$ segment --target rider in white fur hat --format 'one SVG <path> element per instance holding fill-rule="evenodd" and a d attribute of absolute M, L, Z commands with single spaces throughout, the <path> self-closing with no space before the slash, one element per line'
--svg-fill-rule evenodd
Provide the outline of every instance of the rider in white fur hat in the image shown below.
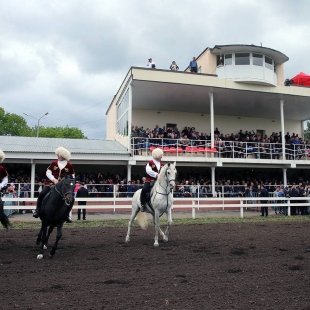
<path fill-rule="evenodd" d="M 63 147 L 58 147 L 55 151 L 55 153 L 58 157 L 59 159 L 59 156 L 63 158 L 64 160 L 69 161 L 71 158 L 71 154 L 68 150 Z"/>
<path fill-rule="evenodd" d="M 73 165 L 69 161 L 71 157 L 71 153 L 63 147 L 58 147 L 55 151 L 56 156 L 57 155 L 58 159 L 52 162 L 50 166 L 47 168 L 46 175 L 49 180 L 45 185 L 46 185 L 41 192 L 37 200 L 37 207 L 34 212 L 33 217 L 38 218 L 43 199 L 48 192 L 49 192 L 51 188 L 50 186 L 58 183 L 58 181 L 67 175 L 71 175 L 74 179 L 75 175 Z M 71 223 L 72 221 L 68 213 L 67 219 L 67 223 Z"/>
<path fill-rule="evenodd" d="M 162 149 L 158 148 L 157 148 L 152 151 L 152 155 L 153 159 L 148 162 L 145 168 L 146 172 L 145 178 L 146 176 L 145 182 L 142 189 L 140 198 L 141 200 L 141 206 L 140 211 L 144 213 L 145 209 L 149 195 L 150 189 L 150 182 L 155 181 L 161 169 L 164 165 L 161 160 L 163 155 L 163 153 Z"/>

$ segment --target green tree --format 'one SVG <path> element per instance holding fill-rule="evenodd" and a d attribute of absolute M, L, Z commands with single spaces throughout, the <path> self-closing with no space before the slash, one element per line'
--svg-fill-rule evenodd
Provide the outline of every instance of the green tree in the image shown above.
<path fill-rule="evenodd" d="M 83 139 L 87 139 L 87 138 L 80 129 L 79 129 L 75 127 L 71 127 L 65 126 L 67 127 L 41 127 L 40 125 L 40 137 L 60 138 Z M 35 132 L 36 134 L 36 129 Z"/>
<path fill-rule="evenodd" d="M 16 114 L 6 113 L 4 109 L 0 106 L 0 135 L 22 136 L 27 137 L 37 137 L 37 126 L 33 127 L 29 127 L 26 121 L 23 117 Z M 81 130 L 75 127 L 46 127 L 40 126 L 39 135 L 41 137 L 60 138 L 83 139 L 88 139 Z"/>
<path fill-rule="evenodd" d="M 6 113 L 4 109 L 0 106 L 0 135 L 22 136 L 30 136 L 32 131 L 30 127 L 27 124 L 26 120 L 22 117 L 16 114 Z"/>

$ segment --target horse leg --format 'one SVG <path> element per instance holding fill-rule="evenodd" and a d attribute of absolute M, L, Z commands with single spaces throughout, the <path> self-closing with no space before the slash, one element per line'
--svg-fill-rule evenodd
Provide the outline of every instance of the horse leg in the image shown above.
<path fill-rule="evenodd" d="M 0 221 L 4 228 L 8 229 L 8 226 L 11 226 L 10 222 L 7 215 L 4 212 L 4 204 L 0 196 Z"/>
<path fill-rule="evenodd" d="M 54 229 L 54 226 L 52 225 L 50 225 L 48 230 L 47 235 L 44 246 L 44 249 L 47 249 L 48 243 L 49 238 Z"/>
<path fill-rule="evenodd" d="M 172 223 L 172 216 L 171 207 L 168 207 L 168 209 L 166 213 L 167 213 L 167 227 L 165 233 L 166 239 L 163 240 L 166 242 L 168 241 L 169 234 L 169 230 Z"/>
<path fill-rule="evenodd" d="M 165 234 L 160 227 L 160 225 L 158 225 L 158 231 L 159 233 L 162 237 L 164 241 L 168 241 L 168 240 Z M 153 222 L 155 228 L 155 216 L 153 216 Z"/>
<path fill-rule="evenodd" d="M 40 245 L 40 244 L 42 240 L 42 226 L 37 237 L 36 244 L 39 245 Z"/>
<path fill-rule="evenodd" d="M 54 256 L 58 246 L 58 243 L 62 236 L 62 233 L 63 223 L 62 223 L 58 225 L 57 228 L 56 241 L 50 253 L 50 257 L 52 258 Z"/>
<path fill-rule="evenodd" d="M 154 246 L 158 247 L 159 246 L 158 239 L 158 235 L 160 230 L 161 230 L 159 226 L 159 213 L 156 209 L 155 211 L 155 215 L 154 213 L 153 219 L 155 231 L 155 239 Z"/>
<path fill-rule="evenodd" d="M 40 233 L 41 235 L 41 242 L 40 253 L 41 254 L 37 255 L 37 259 L 42 259 L 44 256 L 44 248 L 46 241 L 47 232 L 48 224 L 43 221 L 42 220 L 41 228 L 40 232 L 38 236 L 37 243 L 40 238 Z"/>
<path fill-rule="evenodd" d="M 139 208 L 138 207 L 133 205 L 132 208 L 132 212 L 128 225 L 128 229 L 126 237 L 125 242 L 128 243 L 130 242 L 130 235 L 132 224 L 137 215 L 139 211 Z"/>

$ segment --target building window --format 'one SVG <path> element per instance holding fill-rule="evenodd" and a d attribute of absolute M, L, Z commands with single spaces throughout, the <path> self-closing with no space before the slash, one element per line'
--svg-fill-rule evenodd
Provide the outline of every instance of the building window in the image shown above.
<path fill-rule="evenodd" d="M 232 54 L 225 54 L 225 65 L 232 65 Z"/>
<path fill-rule="evenodd" d="M 266 56 L 265 57 L 265 67 L 271 70 L 274 70 L 273 61 L 272 59 Z"/>
<path fill-rule="evenodd" d="M 129 112 L 128 113 L 129 105 L 129 93 L 127 89 L 127 92 L 119 103 L 117 107 L 117 130 L 119 134 L 124 136 L 128 136 L 129 131 L 128 122 L 129 116 L 128 118 Z"/>
<path fill-rule="evenodd" d="M 217 55 L 217 66 L 223 66 L 224 64 L 223 60 L 223 56 L 221 55 Z"/>
<path fill-rule="evenodd" d="M 236 53 L 235 56 L 235 65 L 250 65 L 250 54 L 248 53 Z"/>
<path fill-rule="evenodd" d="M 253 52 L 253 65 L 259 66 L 263 66 L 263 55 L 258 54 L 254 54 Z"/>

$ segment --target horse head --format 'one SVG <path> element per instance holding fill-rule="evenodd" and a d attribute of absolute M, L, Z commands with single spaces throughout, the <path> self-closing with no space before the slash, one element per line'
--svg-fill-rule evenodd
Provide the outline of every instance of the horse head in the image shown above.
<path fill-rule="evenodd" d="M 69 178 L 71 177 L 67 176 L 61 180 L 56 186 L 56 190 L 61 196 L 67 206 L 71 205 L 74 200 L 74 193 L 75 183 L 75 179 Z"/>
<path fill-rule="evenodd" d="M 175 167 L 176 166 L 176 162 L 172 163 L 174 164 L 169 163 L 166 165 L 165 176 L 167 183 L 169 186 L 171 190 L 175 187 L 175 182 L 177 174 L 177 171 Z"/>

